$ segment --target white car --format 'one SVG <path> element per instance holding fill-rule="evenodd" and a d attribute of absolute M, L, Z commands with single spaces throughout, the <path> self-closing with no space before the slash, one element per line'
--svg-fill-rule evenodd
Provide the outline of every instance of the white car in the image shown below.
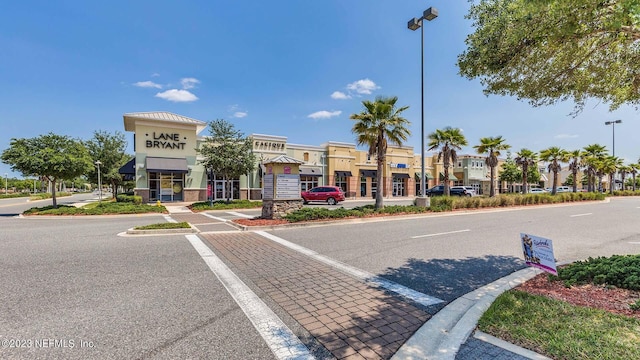
<path fill-rule="evenodd" d="M 531 188 L 530 190 L 529 188 L 529 193 L 546 193 L 548 192 L 544 189 L 540 188 Z"/>
<path fill-rule="evenodd" d="M 468 196 L 478 196 L 477 192 L 476 191 L 473 187 L 469 186 L 453 186 L 451 187 L 452 191 L 454 189 L 466 190 L 467 197 Z"/>

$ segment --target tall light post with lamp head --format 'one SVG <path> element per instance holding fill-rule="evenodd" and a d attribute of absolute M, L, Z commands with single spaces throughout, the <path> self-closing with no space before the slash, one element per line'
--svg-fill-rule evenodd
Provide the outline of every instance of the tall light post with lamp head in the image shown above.
<path fill-rule="evenodd" d="M 98 173 L 98 183 L 99 199 L 99 203 L 101 203 L 102 197 L 101 179 L 101 175 L 100 168 L 101 162 L 98 160 L 94 162 L 97 167 Z"/>
<path fill-rule="evenodd" d="M 423 20 L 431 21 L 438 16 L 438 12 L 436 8 L 430 7 L 423 12 L 423 16 L 419 18 L 413 18 L 408 22 L 407 26 L 410 30 L 414 31 L 420 28 L 421 30 L 421 177 L 421 185 L 420 196 L 417 200 L 417 206 L 427 206 L 426 187 L 425 160 L 425 133 L 424 114 L 425 116 L 424 107 L 424 28 Z"/>
<path fill-rule="evenodd" d="M 612 154 L 614 158 L 615 156 L 615 124 L 619 124 L 623 121 L 619 119 L 617 120 L 611 121 L 607 121 L 606 120 L 605 125 L 612 125 Z M 610 184 L 610 190 L 613 191 L 615 183 L 617 176 L 617 169 L 614 174 L 614 178 L 613 180 L 614 184 Z"/>

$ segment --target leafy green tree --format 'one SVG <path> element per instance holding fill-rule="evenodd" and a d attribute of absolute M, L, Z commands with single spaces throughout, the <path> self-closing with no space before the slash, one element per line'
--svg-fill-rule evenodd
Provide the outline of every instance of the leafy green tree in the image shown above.
<path fill-rule="evenodd" d="M 439 149 L 437 161 L 443 160 L 444 174 L 443 178 L 444 186 L 444 196 L 450 196 L 449 179 L 449 172 L 450 164 L 454 163 L 457 159 L 457 151 L 461 150 L 462 146 L 466 146 L 468 144 L 466 139 L 459 128 L 447 127 L 443 129 L 436 129 L 436 131 L 428 135 L 428 150 L 432 150 Z"/>
<path fill-rule="evenodd" d="M 595 187 L 595 179 L 597 176 L 597 171 L 596 166 L 606 153 L 606 147 L 602 145 L 598 144 L 591 144 L 584 147 L 582 156 L 584 165 L 586 165 L 588 180 L 588 191 L 592 192 L 596 190 Z"/>
<path fill-rule="evenodd" d="M 490 197 L 495 197 L 495 169 L 498 164 L 498 157 L 501 153 L 499 152 L 509 149 L 510 145 L 506 144 L 501 135 L 496 137 L 486 137 L 480 139 L 480 144 L 474 146 L 478 154 L 487 154 L 485 161 L 486 165 L 490 167 Z"/>
<path fill-rule="evenodd" d="M 101 162 L 100 167 L 101 182 L 104 184 L 109 184 L 112 189 L 113 197 L 117 196 L 117 187 L 123 183 L 122 175 L 118 173 L 119 168 L 125 164 L 132 157 L 126 154 L 127 143 L 124 134 L 118 131 L 112 134 L 105 131 L 95 131 L 92 138 L 85 143 L 94 164 L 97 160 Z M 86 174 L 91 182 L 98 183 L 98 168 L 95 166 Z"/>
<path fill-rule="evenodd" d="M 411 123 L 400 114 L 410 107 L 396 107 L 398 97 L 376 97 L 375 101 L 364 100 L 362 103 L 364 107 L 363 111 L 358 114 L 352 114 L 349 118 L 356 121 L 352 129 L 352 133 L 356 135 L 356 141 L 358 145 L 368 146 L 368 151 L 369 155 L 377 157 L 377 184 L 382 185 L 382 190 L 376 192 L 375 210 L 383 207 L 383 194 L 386 190 L 382 175 L 385 164 L 388 143 L 400 145 L 407 140 L 411 133 L 408 127 Z"/>
<path fill-rule="evenodd" d="M 527 193 L 529 189 L 528 188 L 530 168 L 536 168 L 537 163 L 538 159 L 537 153 L 523 147 L 520 151 L 516 153 L 515 163 L 521 167 L 522 173 L 522 192 Z M 537 184 L 540 180 L 539 173 L 536 182 Z"/>
<path fill-rule="evenodd" d="M 574 150 L 567 153 L 567 157 L 566 161 L 569 162 L 569 169 L 572 173 L 572 177 L 573 192 L 577 192 L 577 182 L 573 180 L 577 178 L 577 173 L 581 170 L 583 162 L 582 160 L 583 154 L 581 150 Z"/>
<path fill-rule="evenodd" d="M 20 172 L 25 176 L 40 176 L 52 183 L 52 205 L 57 209 L 56 184 L 59 180 L 72 179 L 87 172 L 93 165 L 89 154 L 82 141 L 65 136 L 50 133 L 33 138 L 11 139 L 10 147 L 4 150 L 0 158 L 5 163 L 10 165 L 12 170 Z"/>
<path fill-rule="evenodd" d="M 527 175 L 526 180 L 527 178 L 527 183 L 531 184 L 535 184 L 539 185 L 541 181 L 541 175 L 539 170 L 537 166 L 530 166 L 527 171 Z"/>
<path fill-rule="evenodd" d="M 586 99 L 595 98 L 609 103 L 612 110 L 623 104 L 640 104 L 640 54 L 637 49 L 640 32 L 640 3 L 636 0 L 611 0 L 605 1 L 575 0 L 481 0 L 471 6 L 467 18 L 472 20 L 474 32 L 466 38 L 467 49 L 458 58 L 459 73 L 470 79 L 479 78 L 486 94 L 509 95 L 528 100 L 533 106 L 553 104 L 570 99 L 576 102 L 577 109 L 583 109 Z"/>
<path fill-rule="evenodd" d="M 216 174 L 222 176 L 227 185 L 226 201 L 229 203 L 232 196 L 231 181 L 254 170 L 256 160 L 255 155 L 252 151 L 252 141 L 251 137 L 245 137 L 243 133 L 235 129 L 234 125 L 223 119 L 218 119 L 208 123 L 210 134 L 198 152 L 205 158 L 199 162 L 206 168 L 210 169 Z"/>
<path fill-rule="evenodd" d="M 549 172 L 553 173 L 552 191 L 552 195 L 555 195 L 557 190 L 557 184 L 558 174 L 561 170 L 561 163 L 565 161 L 567 157 L 567 151 L 558 147 L 551 147 L 541 151 L 540 154 L 540 158 L 541 160 L 549 163 L 548 168 Z"/>
<path fill-rule="evenodd" d="M 514 183 L 522 179 L 522 174 L 517 165 L 512 157 L 511 152 L 507 152 L 506 159 L 501 165 L 501 170 L 499 174 L 499 180 L 502 182 L 507 182 L 509 186 L 510 191 L 512 191 L 513 182 Z"/>

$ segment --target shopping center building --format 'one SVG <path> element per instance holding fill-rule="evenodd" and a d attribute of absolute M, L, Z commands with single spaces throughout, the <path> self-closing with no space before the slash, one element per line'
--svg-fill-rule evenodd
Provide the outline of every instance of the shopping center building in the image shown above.
<path fill-rule="evenodd" d="M 348 198 L 373 198 L 380 187 L 376 180 L 377 170 L 376 157 L 368 155 L 366 150 L 357 149 L 355 144 L 329 141 L 318 146 L 287 143 L 287 136 L 255 134 L 250 135 L 257 162 L 254 171 L 228 183 L 219 176 L 208 171 L 201 164 L 202 156 L 195 150 L 205 143 L 207 123 L 199 120 L 167 112 L 142 112 L 123 114 L 125 131 L 134 133 L 134 145 L 135 157 L 120 169 L 120 173 L 135 181 L 135 193 L 143 197 L 143 201 L 182 202 L 206 201 L 213 188 L 213 199 L 224 199 L 229 191 L 234 199 L 262 199 L 262 175 L 265 170 L 262 164 L 280 155 L 285 155 L 302 162 L 299 169 L 301 191 L 322 185 L 333 185 L 341 187 Z M 413 197 L 419 193 L 420 183 L 421 155 L 415 154 L 412 146 L 388 146 L 382 177 L 385 184 L 385 197 Z M 483 158 L 476 158 L 455 164 L 450 173 L 451 185 L 470 185 L 482 189 L 482 183 L 488 181 L 484 164 L 475 167 Z M 437 155 L 427 155 L 425 161 L 427 188 L 434 186 L 442 181 L 443 165 L 437 161 Z"/>

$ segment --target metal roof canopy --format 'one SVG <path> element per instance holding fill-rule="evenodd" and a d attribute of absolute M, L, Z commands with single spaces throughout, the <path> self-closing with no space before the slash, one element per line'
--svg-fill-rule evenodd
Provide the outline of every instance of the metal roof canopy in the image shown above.
<path fill-rule="evenodd" d="M 123 116 L 125 128 L 125 131 L 135 131 L 135 124 L 137 120 L 147 120 L 167 123 L 171 124 L 192 125 L 196 128 L 196 133 L 200 132 L 206 128 L 207 123 L 202 121 L 168 112 L 156 111 L 158 112 L 148 112 L 126 113 Z"/>
<path fill-rule="evenodd" d="M 146 168 L 148 172 L 163 172 L 184 173 L 188 172 L 187 160 L 183 158 L 173 158 L 151 157 L 146 157 Z"/>

